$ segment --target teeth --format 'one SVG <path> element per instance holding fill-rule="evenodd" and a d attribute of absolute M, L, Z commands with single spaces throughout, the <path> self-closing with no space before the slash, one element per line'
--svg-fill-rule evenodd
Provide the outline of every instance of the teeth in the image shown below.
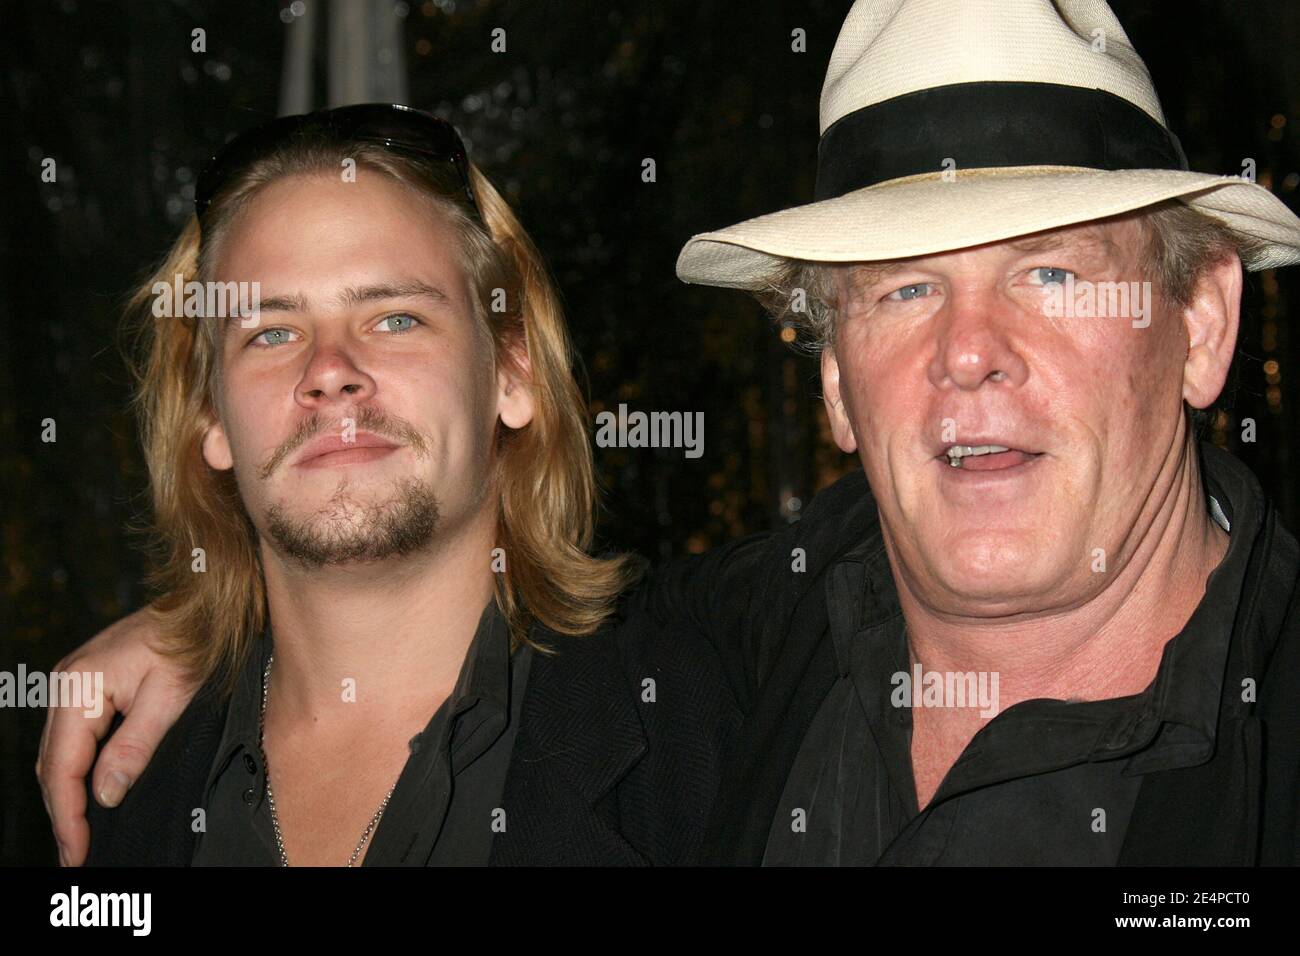
<path fill-rule="evenodd" d="M 946 455 L 953 460 L 969 456 L 1010 451 L 1007 447 L 995 445 L 982 445 L 978 446 L 960 445 L 952 445 L 946 451 Z"/>

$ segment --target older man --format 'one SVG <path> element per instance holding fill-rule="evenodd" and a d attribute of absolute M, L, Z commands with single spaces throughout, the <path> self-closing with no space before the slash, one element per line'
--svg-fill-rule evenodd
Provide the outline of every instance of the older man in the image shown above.
<path fill-rule="evenodd" d="M 1143 66 L 1111 12 L 1100 0 L 1010 0 L 955 5 L 938 0 L 863 0 L 852 9 L 832 56 L 822 102 L 817 201 L 691 239 L 677 266 L 683 280 L 753 290 L 821 352 L 824 395 L 836 442 L 864 466 L 815 498 L 799 524 L 669 566 L 657 574 L 621 634 L 629 643 L 668 626 L 718 647 L 745 725 L 725 764 L 705 854 L 716 863 L 891 863 L 1236 864 L 1300 862 L 1300 685 L 1299 550 L 1247 469 L 1219 449 L 1196 441 L 1195 416 L 1218 397 L 1235 351 L 1243 271 L 1300 261 L 1300 221 L 1265 189 L 1244 180 L 1189 172 Z"/>
<path fill-rule="evenodd" d="M 823 93 L 816 202 L 691 239 L 677 264 L 683 280 L 756 290 L 820 349 L 825 403 L 837 445 L 860 456 L 863 469 L 822 494 L 790 533 L 718 552 L 678 575 L 679 593 L 722 647 L 742 647 L 734 680 L 747 715 L 742 743 L 728 766 L 711 833 L 715 860 L 754 863 L 1300 863 L 1297 548 L 1247 469 L 1216 447 L 1196 444 L 1192 412 L 1215 401 L 1229 371 L 1238 331 L 1242 270 L 1288 264 L 1300 257 L 1300 220 L 1256 184 L 1189 172 L 1140 60 L 1105 3 L 1035 0 L 953 5 L 931 0 L 857 3 L 841 31 Z"/>

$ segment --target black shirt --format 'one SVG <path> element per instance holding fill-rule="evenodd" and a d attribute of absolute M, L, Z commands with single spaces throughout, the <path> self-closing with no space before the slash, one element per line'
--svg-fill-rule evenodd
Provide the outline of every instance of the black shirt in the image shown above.
<path fill-rule="evenodd" d="M 826 601 L 839 677 L 817 711 L 795 759 L 770 830 L 763 860 L 764 865 L 1115 865 L 1146 773 L 1203 763 L 1214 751 L 1221 690 L 1233 621 L 1259 520 L 1247 501 L 1231 502 L 1207 473 L 1208 508 L 1214 520 L 1230 533 L 1234 505 L 1240 533 L 1231 534 L 1227 553 L 1208 580 L 1205 596 L 1181 633 L 1166 644 L 1155 679 L 1140 695 L 1093 701 L 1025 700 L 1001 712 L 981 728 L 949 771 L 924 811 L 919 811 L 910 753 L 912 722 L 910 707 L 893 705 L 894 674 L 911 673 L 904 620 L 882 540 L 877 537 L 852 550 L 828 571 Z"/>
<path fill-rule="evenodd" d="M 489 859 L 494 833 L 506 824 L 500 801 L 518 727 L 522 700 L 532 657 L 527 644 L 511 653 L 508 625 L 492 600 L 483 613 L 453 692 L 436 711 L 424 730 L 410 741 L 410 755 L 362 861 L 362 865 L 485 865 Z M 241 672 L 230 705 L 222 738 L 204 790 L 205 830 L 199 836 L 193 858 L 194 865 L 278 865 L 279 861 L 265 788 L 265 774 L 258 743 L 263 673 L 274 643 L 267 630 Z"/>

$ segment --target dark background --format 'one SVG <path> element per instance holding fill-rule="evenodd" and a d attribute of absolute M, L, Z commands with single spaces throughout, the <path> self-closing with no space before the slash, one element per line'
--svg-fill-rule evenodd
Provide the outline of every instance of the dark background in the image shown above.
<path fill-rule="evenodd" d="M 800 503 L 855 463 L 835 450 L 823 425 L 815 362 L 784 350 L 756 305 L 743 294 L 682 285 L 674 276 L 675 257 L 689 235 L 811 199 L 819 96 L 826 63 L 848 3 L 698 0 L 437 1 L 407 6 L 403 29 L 411 103 L 456 122 L 475 160 L 502 187 L 551 264 L 566 301 L 593 413 L 627 402 L 631 408 L 705 412 L 705 455 L 687 460 L 680 450 L 597 449 L 608 509 L 600 525 L 601 543 L 664 558 L 798 517 Z M 140 555 L 126 526 L 142 514 L 146 481 L 126 404 L 128 380 L 115 335 L 124 299 L 183 228 L 197 166 L 230 134 L 276 114 L 284 40 L 280 3 L 0 0 L 0 196 L 0 670 L 48 670 L 69 649 L 143 602 Z M 1295 207 L 1300 179 L 1300 3 L 1287 0 L 1115 0 L 1113 7 L 1151 69 L 1169 120 L 1197 171 L 1239 173 L 1245 156 L 1257 160 L 1259 180 Z M 1292 530 L 1298 525 L 1296 340 L 1288 313 L 1298 291 L 1293 269 L 1249 277 L 1236 381 L 1210 436 L 1251 464 Z M 0 864 L 53 863 L 56 858 L 32 769 L 44 714 L 21 709 L 0 711 Z M 509 52 L 491 53 L 488 34 L 505 27 Z M 190 30 L 207 30 L 207 53 L 190 53 Z M 44 157 L 58 160 L 58 183 L 39 180 Z M 1257 420 L 1257 442 L 1239 442 L 1243 417 Z M 656 159 L 658 182 L 641 182 L 641 160 Z M 807 53 L 791 53 L 791 29 L 807 32 Z M 45 418 L 57 420 L 57 443 L 40 441 Z"/>

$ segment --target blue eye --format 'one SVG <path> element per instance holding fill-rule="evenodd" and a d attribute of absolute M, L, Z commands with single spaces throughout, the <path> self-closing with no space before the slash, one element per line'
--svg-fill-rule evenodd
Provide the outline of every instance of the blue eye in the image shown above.
<path fill-rule="evenodd" d="M 912 301 L 918 298 L 924 297 L 925 293 L 923 290 L 927 290 L 931 287 L 929 283 L 918 283 L 903 287 L 889 294 L 886 298 L 895 301 Z"/>
<path fill-rule="evenodd" d="M 1040 281 L 1044 285 L 1055 283 L 1064 283 L 1067 275 L 1074 275 L 1070 270 L 1054 267 L 1039 267 L 1031 270 L 1031 275 L 1036 274 L 1049 274 L 1043 276 Z"/>
<path fill-rule="evenodd" d="M 385 315 L 380 321 L 381 325 L 392 319 L 409 319 L 416 325 L 408 325 L 402 329 L 392 329 L 396 332 L 408 332 L 417 325 L 424 325 L 420 320 L 406 312 L 394 312 L 393 315 Z"/>
<path fill-rule="evenodd" d="M 261 342 L 263 346 L 273 346 L 285 344 L 286 342 L 290 341 L 289 336 L 293 334 L 290 330 L 281 328 L 271 328 L 263 331 L 254 336 L 250 343 L 256 343 Z"/>
<path fill-rule="evenodd" d="M 264 329 L 248 340 L 248 345 L 254 345 L 260 349 L 271 349 L 278 345 L 284 345 L 287 340 L 282 338 L 275 342 L 264 341 L 260 346 L 256 343 L 264 336 L 290 336 L 290 329 L 275 329 Z M 391 329 L 391 334 L 398 334 L 411 331 L 417 325 L 425 325 L 420 320 L 406 312 L 394 312 L 393 315 L 385 315 L 380 321 L 380 326 L 387 321 L 405 319 L 413 324 L 396 329 Z"/>
<path fill-rule="evenodd" d="M 289 334 L 289 329 L 266 329 L 258 333 L 250 339 L 248 339 L 248 345 L 252 345 L 260 338 L 264 336 L 269 336 L 277 333 L 286 336 Z M 269 342 L 262 346 L 261 349 L 270 349 L 271 346 Z M 283 345 L 283 342 L 277 342 L 276 345 Z"/>

